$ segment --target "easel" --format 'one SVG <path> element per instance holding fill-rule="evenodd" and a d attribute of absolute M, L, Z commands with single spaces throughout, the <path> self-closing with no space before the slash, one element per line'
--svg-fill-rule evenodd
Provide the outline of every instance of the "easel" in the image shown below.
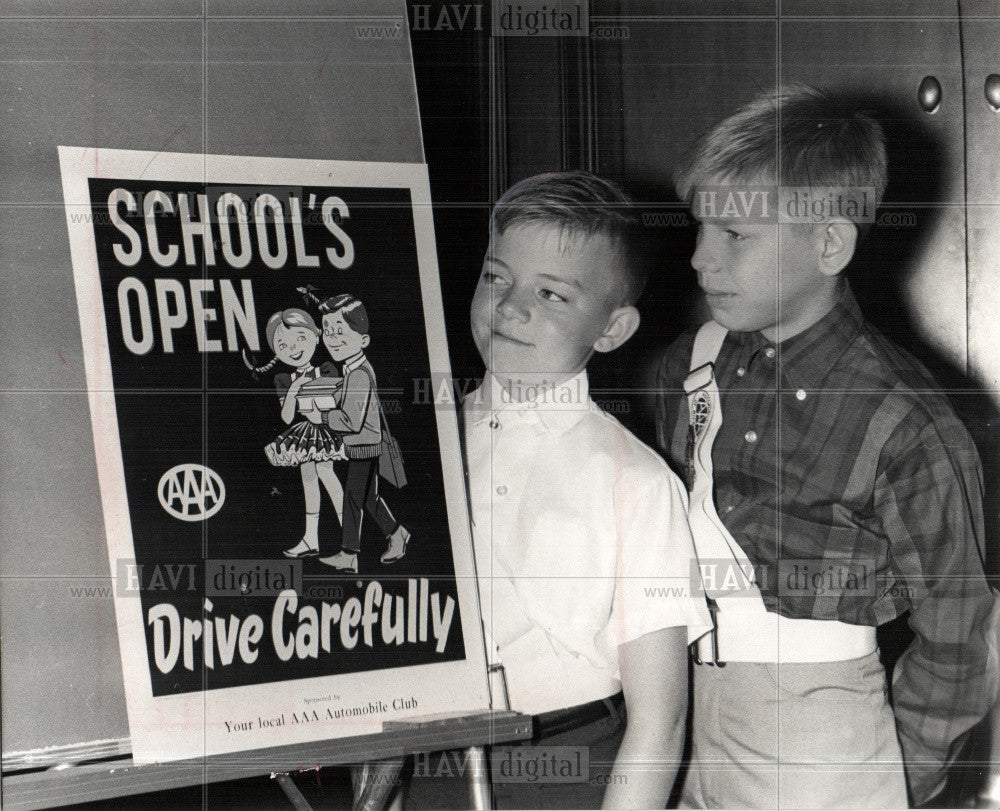
<path fill-rule="evenodd" d="M 399 757 L 388 760 L 367 763 L 352 769 L 352 783 L 354 791 L 354 811 L 379 811 L 386 808 L 404 762 L 404 758 Z M 487 755 L 483 745 L 473 745 L 465 749 L 470 795 L 470 807 L 479 811 L 488 811 L 492 806 Z M 499 652 L 493 649 L 494 661 L 488 669 L 491 696 L 495 706 L 506 708 L 495 712 L 497 716 L 508 714 L 510 704 L 504 668 L 499 661 Z M 454 716 L 441 716 L 435 719 L 386 723 L 385 728 L 386 732 L 398 729 L 402 734 L 411 731 L 415 723 L 448 723 Z M 279 784 L 297 809 L 308 809 L 308 804 L 286 775 L 285 780 Z M 391 804 L 392 811 L 402 811 L 404 804 L 400 793 Z M 532 722 L 530 717 L 522 716 L 527 722 L 527 734 L 515 740 L 523 740 L 532 734 Z M 505 742 L 491 735 L 490 744 Z"/>
<path fill-rule="evenodd" d="M 370 789 L 355 796 L 355 808 L 382 808 L 406 755 L 465 747 L 469 753 L 471 806 L 478 809 L 491 808 L 484 745 L 524 740 L 532 736 L 532 717 L 509 711 L 465 715 L 448 715 L 403 722 L 387 723 L 381 733 L 355 737 L 160 764 L 133 764 L 130 758 L 71 766 L 57 765 L 45 770 L 3 777 L 3 804 L 5 809 L 39 809 L 72 802 L 89 802 L 201 784 L 272 774 L 296 810 L 310 807 L 292 779 L 294 774 L 317 767 L 366 763 L 380 779 L 369 781 Z"/>

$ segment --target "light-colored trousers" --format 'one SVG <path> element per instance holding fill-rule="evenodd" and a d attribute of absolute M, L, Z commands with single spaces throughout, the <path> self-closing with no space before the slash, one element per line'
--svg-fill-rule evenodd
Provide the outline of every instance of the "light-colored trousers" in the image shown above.
<path fill-rule="evenodd" d="M 885 672 L 876 653 L 842 662 L 795 664 L 728 662 L 725 667 L 693 665 L 694 695 L 691 763 L 682 791 L 681 808 L 792 809 L 907 808 L 907 799 L 901 753 L 887 691 Z"/>

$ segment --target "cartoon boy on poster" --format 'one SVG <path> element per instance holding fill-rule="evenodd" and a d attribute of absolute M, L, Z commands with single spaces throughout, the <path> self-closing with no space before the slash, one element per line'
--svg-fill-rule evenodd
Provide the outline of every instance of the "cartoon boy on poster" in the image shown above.
<path fill-rule="evenodd" d="M 363 303 L 350 294 L 341 294 L 318 303 L 322 318 L 323 342 L 334 361 L 342 366 L 343 390 L 338 408 L 322 411 L 317 408 L 302 413 L 314 424 L 326 426 L 342 439 L 347 458 L 347 466 L 344 496 L 341 550 L 332 556 L 320 558 L 321 562 L 343 571 L 357 572 L 363 517 L 366 511 L 389 542 L 380 560 L 384 565 L 399 560 L 405 555 L 411 535 L 395 518 L 379 493 L 379 474 L 398 469 L 394 482 L 398 488 L 404 484 L 397 447 L 388 430 L 378 394 L 375 373 L 364 352 L 370 341 L 368 315 Z M 383 454 L 393 459 L 382 460 Z"/>

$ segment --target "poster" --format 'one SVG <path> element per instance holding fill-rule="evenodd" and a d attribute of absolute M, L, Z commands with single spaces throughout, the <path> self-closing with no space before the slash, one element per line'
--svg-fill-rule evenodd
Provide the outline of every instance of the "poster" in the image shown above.
<path fill-rule="evenodd" d="M 59 147 L 59 155 L 118 628 L 130 731 L 136 762 L 171 760 L 377 732 L 385 721 L 489 706 L 454 404 L 435 395 L 434 381 L 450 380 L 425 166 L 413 164 L 321 161 Z"/>

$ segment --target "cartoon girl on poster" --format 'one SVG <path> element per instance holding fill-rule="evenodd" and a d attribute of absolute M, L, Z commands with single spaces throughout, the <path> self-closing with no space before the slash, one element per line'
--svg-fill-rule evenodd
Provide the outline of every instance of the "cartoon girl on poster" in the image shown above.
<path fill-rule="evenodd" d="M 343 488 L 333 470 L 332 460 L 347 459 L 341 439 L 325 425 L 317 425 L 305 418 L 293 423 L 297 414 L 305 405 L 310 410 L 315 407 L 314 399 L 329 399 L 342 385 L 335 365 L 327 362 L 316 368 L 311 362 L 320 340 L 320 331 L 309 312 L 298 308 L 290 308 L 274 313 L 268 320 L 265 331 L 268 343 L 275 355 L 271 362 L 257 368 L 244 356 L 244 363 L 256 374 L 269 371 L 280 361 L 293 368 L 292 373 L 275 374 L 274 382 L 281 404 L 281 418 L 291 426 L 265 447 L 265 452 L 272 465 L 286 467 L 299 467 L 305 496 L 305 534 L 296 545 L 284 551 L 286 557 L 295 559 L 319 555 L 318 527 L 321 503 L 320 481 L 325 488 L 341 523 L 343 519 Z"/>

